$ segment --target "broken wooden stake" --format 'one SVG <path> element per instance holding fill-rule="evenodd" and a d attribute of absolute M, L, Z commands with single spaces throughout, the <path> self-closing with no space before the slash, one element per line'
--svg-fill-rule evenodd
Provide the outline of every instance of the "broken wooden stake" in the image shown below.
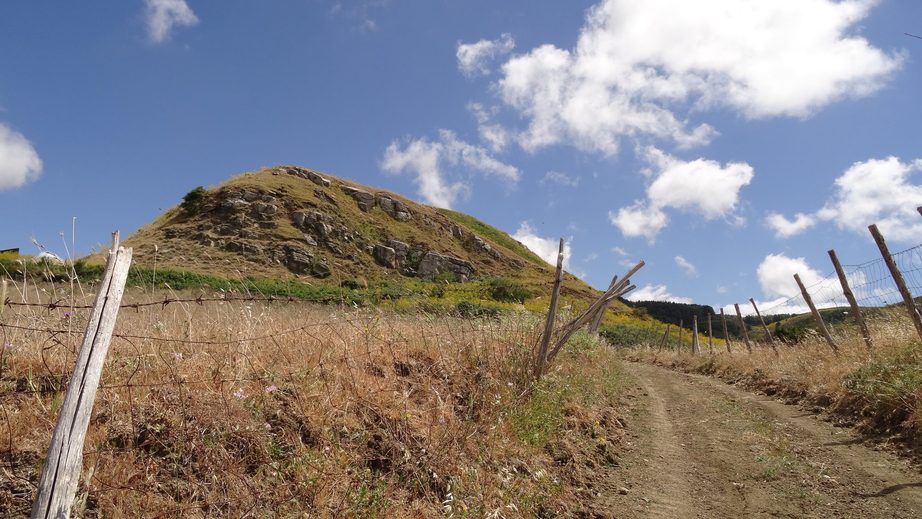
<path fill-rule="evenodd" d="M 545 326 L 537 354 L 535 369 L 535 378 L 540 379 L 544 372 L 547 360 L 547 355 L 553 331 L 560 288 L 562 281 L 562 277 L 564 254 L 564 239 L 560 237 L 559 244 L 559 251 L 557 259 L 554 283 L 549 308 Z"/>

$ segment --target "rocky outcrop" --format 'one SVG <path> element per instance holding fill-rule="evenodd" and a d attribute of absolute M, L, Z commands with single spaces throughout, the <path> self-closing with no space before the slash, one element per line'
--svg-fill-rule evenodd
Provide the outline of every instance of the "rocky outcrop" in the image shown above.
<path fill-rule="evenodd" d="M 452 273 L 457 281 L 467 281 L 474 273 L 474 267 L 468 262 L 456 257 L 443 255 L 433 251 L 428 251 L 422 258 L 416 270 L 417 276 L 426 279 L 431 279 L 443 273 Z"/>
<path fill-rule="evenodd" d="M 375 196 L 376 205 L 393 218 L 399 221 L 407 221 L 413 218 L 408 206 L 402 202 L 393 198 L 388 193 L 377 193 Z"/>
<path fill-rule="evenodd" d="M 311 270 L 313 263 L 313 254 L 303 249 L 292 246 L 287 246 L 285 249 L 285 264 L 288 269 L 296 273 L 303 273 L 308 272 Z"/>
<path fill-rule="evenodd" d="M 349 186 L 344 185 L 340 187 L 344 193 L 355 199 L 360 209 L 366 212 L 371 211 L 375 205 L 375 196 L 368 192 Z"/>
<path fill-rule="evenodd" d="M 389 268 L 397 268 L 397 256 L 395 251 L 393 248 L 379 244 L 374 245 L 373 254 L 375 261 L 380 265 Z"/>
<path fill-rule="evenodd" d="M 324 187 L 330 187 L 331 183 L 330 181 L 321 175 L 311 170 L 305 168 L 290 166 L 285 166 L 278 168 L 278 171 L 294 176 L 303 178 Z"/>

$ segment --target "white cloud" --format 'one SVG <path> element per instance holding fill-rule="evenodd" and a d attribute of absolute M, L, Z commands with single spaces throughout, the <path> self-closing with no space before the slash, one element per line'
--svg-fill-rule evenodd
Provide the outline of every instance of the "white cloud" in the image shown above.
<path fill-rule="evenodd" d="M 537 235 L 537 231 L 527 222 L 522 222 L 519 228 L 512 236 L 552 266 L 556 266 L 559 249 L 559 238 L 546 238 Z M 564 242 L 564 258 L 563 267 L 569 271 L 570 259 L 572 256 L 569 240 Z"/>
<path fill-rule="evenodd" d="M 692 277 L 698 277 L 698 272 L 695 266 L 684 258 L 683 256 L 678 255 L 673 258 L 677 266 L 684 270 L 686 274 Z"/>
<path fill-rule="evenodd" d="M 823 280 L 823 275 L 814 269 L 802 257 L 791 258 L 782 254 L 770 254 L 763 259 L 757 269 L 757 276 L 763 292 L 767 297 L 779 297 L 788 298 L 798 296 L 800 291 L 793 277 L 795 273 L 799 275 L 804 284 L 808 286 Z"/>
<path fill-rule="evenodd" d="M 403 145 L 395 141 L 388 146 L 380 164 L 383 170 L 390 173 L 401 173 L 407 171 L 415 174 L 419 193 L 427 203 L 440 207 L 450 208 L 462 194 L 470 191 L 469 183 L 461 181 L 450 181 L 445 178 L 453 173 L 446 170 L 446 166 L 453 169 L 459 167 L 470 171 L 499 177 L 509 182 L 516 183 L 520 177 L 520 171 L 513 166 L 503 163 L 492 157 L 486 149 L 473 145 L 461 140 L 451 131 L 441 129 L 438 141 L 430 141 L 424 138 L 412 140 Z"/>
<path fill-rule="evenodd" d="M 655 148 L 644 149 L 642 154 L 652 167 L 645 173 L 654 179 L 647 189 L 647 201 L 636 201 L 631 206 L 621 209 L 616 213 L 609 212 L 609 219 L 625 236 L 632 237 L 645 236 L 651 243 L 669 221 L 664 209 L 671 208 L 698 213 L 708 221 L 722 216 L 737 224 L 741 218 L 733 214 L 738 206 L 740 189 L 751 182 L 754 172 L 752 167 L 745 163 L 728 163 L 723 166 L 718 162 L 701 158 L 686 162 L 671 156 Z"/>
<path fill-rule="evenodd" d="M 792 221 L 780 214 L 773 212 L 766 217 L 766 223 L 775 233 L 776 237 L 781 238 L 787 238 L 799 234 L 812 227 L 817 223 L 816 218 L 811 215 L 801 213 L 797 213 Z"/>
<path fill-rule="evenodd" d="M 544 176 L 540 182 L 543 184 L 553 183 L 565 187 L 574 188 L 578 187 L 581 178 L 572 176 L 566 173 L 554 171 L 548 171 Z"/>
<path fill-rule="evenodd" d="M 873 159 L 852 164 L 835 182 L 833 195 L 819 211 L 808 215 L 798 213 L 793 221 L 774 213 L 769 216 L 767 223 L 776 231 L 776 235 L 783 238 L 794 235 L 810 227 L 817 221 L 833 221 L 838 227 L 869 237 L 867 226 L 876 223 L 886 238 L 904 242 L 917 241 L 922 234 L 922 222 L 916 208 L 922 204 L 922 185 L 911 182 L 911 175 L 922 171 L 922 158 L 907 163 L 893 156 L 883 159 Z"/>
<path fill-rule="evenodd" d="M 0 123 L 0 190 L 19 188 L 28 183 L 34 181 L 40 176 L 43 166 L 42 161 L 31 143 L 20 133 Z"/>
<path fill-rule="evenodd" d="M 677 296 L 670 293 L 666 285 L 654 285 L 648 284 L 643 287 L 632 292 L 626 298 L 632 301 L 664 301 L 689 304 L 693 301 L 689 298 Z"/>
<path fill-rule="evenodd" d="M 615 246 L 611 250 L 613 253 L 623 257 L 627 256 L 628 254 L 623 248 Z"/>
<path fill-rule="evenodd" d="M 493 40 L 482 39 L 474 43 L 458 43 L 456 54 L 459 70 L 467 77 L 472 77 L 490 74 L 489 63 L 499 57 L 509 54 L 515 48 L 515 41 L 509 33 L 503 33 L 499 39 Z"/>
<path fill-rule="evenodd" d="M 894 156 L 880 160 L 870 160 L 853 164 L 846 172 L 835 181 L 836 193 L 817 214 L 819 218 L 834 221 L 838 227 L 867 235 L 867 226 L 876 223 L 885 237 L 899 241 L 913 241 L 922 236 L 922 222 L 916 208 L 922 204 L 922 185 L 910 183 L 910 175 L 922 171 L 922 158 L 906 164 Z"/>
<path fill-rule="evenodd" d="M 161 43 L 168 40 L 174 27 L 192 27 L 200 22 L 185 0 L 145 0 L 145 11 L 148 36 L 154 43 Z"/>
<path fill-rule="evenodd" d="M 781 116 L 806 117 L 829 104 L 845 98 L 866 96 L 878 91 L 902 64 L 903 56 L 884 53 L 857 33 L 858 25 L 867 15 L 877 0 L 698 0 L 604 0 L 589 11 L 575 48 L 569 50 L 546 44 L 510 59 L 502 66 L 502 76 L 496 86 L 503 102 L 527 119 L 527 127 L 518 134 L 519 143 L 528 151 L 560 143 L 611 155 L 617 153 L 621 138 L 642 136 L 671 140 L 680 146 L 688 147 L 707 143 L 717 132 L 708 124 L 693 125 L 687 118 L 709 108 L 730 108 L 751 119 Z"/>

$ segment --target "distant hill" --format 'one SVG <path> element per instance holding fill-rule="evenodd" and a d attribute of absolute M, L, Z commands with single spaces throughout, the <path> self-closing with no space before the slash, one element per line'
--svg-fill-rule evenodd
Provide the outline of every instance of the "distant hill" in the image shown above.
<path fill-rule="evenodd" d="M 215 187 L 193 190 L 177 205 L 123 241 L 125 246 L 133 247 L 136 265 L 235 279 L 242 277 L 297 281 L 317 285 L 360 287 L 389 284 L 459 282 L 500 278 L 525 288 L 532 297 L 545 297 L 553 283 L 553 268 L 506 233 L 463 213 L 421 205 L 394 193 L 362 185 L 324 173 L 297 166 L 280 166 L 238 175 Z M 589 300 L 600 293 L 574 276 L 566 274 L 561 293 L 576 300 Z"/>

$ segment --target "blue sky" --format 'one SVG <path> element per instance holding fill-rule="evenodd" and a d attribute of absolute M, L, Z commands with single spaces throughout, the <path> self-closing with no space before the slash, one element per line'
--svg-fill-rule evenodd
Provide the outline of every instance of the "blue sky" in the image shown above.
<path fill-rule="evenodd" d="M 568 268 L 599 288 L 632 261 L 643 258 L 648 265 L 636 278 L 640 296 L 721 305 L 754 297 L 765 304 L 792 295 L 794 270 L 808 281 L 831 271 L 825 250 L 835 248 L 846 264 L 878 257 L 865 226 L 877 222 L 896 250 L 922 242 L 922 206 L 921 40 L 903 33 L 922 34 L 922 2 L 911 0 L 674 0 L 524 1 L 280 0 L 276 2 L 169 0 L 96 3 L 6 2 L 0 9 L 0 246 L 30 249 L 33 237 L 61 254 L 75 216 L 80 254 L 106 242 L 111 229 L 133 232 L 198 185 L 214 185 L 237 173 L 277 164 L 300 164 L 472 214 L 513 234 L 546 257 L 559 236 L 569 239 Z"/>

